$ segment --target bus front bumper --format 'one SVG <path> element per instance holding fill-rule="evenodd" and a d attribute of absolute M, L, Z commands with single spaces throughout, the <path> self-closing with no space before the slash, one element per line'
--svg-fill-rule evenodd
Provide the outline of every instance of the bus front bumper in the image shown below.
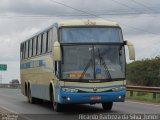
<path fill-rule="evenodd" d="M 125 98 L 126 90 L 121 90 L 123 91 L 109 92 L 93 93 L 76 93 L 68 92 L 60 91 L 60 93 L 58 97 L 59 97 L 58 99 L 58 103 L 65 104 L 75 104 L 73 103 L 82 104 L 88 104 L 88 103 L 92 104 L 96 103 L 109 102 L 124 102 Z M 97 99 L 92 99 L 95 98 Z"/>

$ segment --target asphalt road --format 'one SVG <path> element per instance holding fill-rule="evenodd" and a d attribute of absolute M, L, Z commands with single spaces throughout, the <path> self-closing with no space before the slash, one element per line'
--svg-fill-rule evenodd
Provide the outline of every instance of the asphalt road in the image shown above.
<path fill-rule="evenodd" d="M 16 89 L 2 89 L 1 87 L 0 92 L 0 107 L 7 110 L 24 117 L 25 119 L 30 120 L 55 120 L 59 119 L 68 120 L 73 120 L 86 118 L 87 117 L 82 115 L 94 115 L 107 114 L 105 115 L 111 114 L 109 115 L 116 114 L 160 114 L 160 105 L 135 102 L 127 101 L 123 103 L 114 103 L 112 110 L 113 111 L 107 112 L 102 110 L 101 104 L 91 105 L 71 105 L 65 106 L 64 112 L 58 113 L 53 111 L 52 106 L 52 104 L 48 102 L 45 102 L 41 104 L 31 104 L 27 102 L 27 98 L 21 94 L 20 90 Z M 93 116 L 91 117 L 95 117 L 97 116 Z"/>

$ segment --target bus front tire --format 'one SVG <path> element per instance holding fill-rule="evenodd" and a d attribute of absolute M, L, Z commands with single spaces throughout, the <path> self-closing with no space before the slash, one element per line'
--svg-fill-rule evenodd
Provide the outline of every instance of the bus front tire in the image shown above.
<path fill-rule="evenodd" d="M 54 101 L 54 95 L 52 93 L 52 100 L 53 108 L 55 112 L 61 112 L 62 110 L 62 104 L 58 103 Z"/>
<path fill-rule="evenodd" d="M 61 112 L 62 110 L 62 104 L 55 102 L 53 102 L 53 107 L 55 112 Z"/>
<path fill-rule="evenodd" d="M 103 110 L 110 111 L 112 109 L 113 103 L 114 102 L 104 102 L 106 103 L 102 103 Z"/>

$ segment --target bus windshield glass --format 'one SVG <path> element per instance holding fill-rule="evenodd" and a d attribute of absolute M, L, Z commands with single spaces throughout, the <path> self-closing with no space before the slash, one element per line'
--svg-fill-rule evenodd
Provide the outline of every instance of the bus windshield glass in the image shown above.
<path fill-rule="evenodd" d="M 60 37 L 61 43 L 97 43 L 104 42 L 117 43 L 122 42 L 122 36 L 121 29 L 118 27 L 77 27 L 73 28 L 74 27 L 70 28 L 61 28 L 60 31 Z"/>
<path fill-rule="evenodd" d="M 120 45 L 70 45 L 72 46 L 66 45 L 68 46 L 62 46 L 63 55 L 62 68 L 61 73 L 62 71 L 62 79 L 87 79 L 107 79 L 124 78 L 125 76 L 125 64 L 124 49 L 125 48 Z"/>

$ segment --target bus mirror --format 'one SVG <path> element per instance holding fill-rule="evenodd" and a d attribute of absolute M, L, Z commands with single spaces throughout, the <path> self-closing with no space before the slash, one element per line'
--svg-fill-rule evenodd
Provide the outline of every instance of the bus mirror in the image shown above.
<path fill-rule="evenodd" d="M 126 45 L 128 46 L 129 54 L 129 59 L 131 60 L 135 60 L 135 50 L 134 46 L 131 42 L 127 41 L 125 41 Z"/>
<path fill-rule="evenodd" d="M 56 41 L 53 46 L 53 57 L 54 61 L 61 61 L 61 52 L 60 43 L 57 41 Z"/>

